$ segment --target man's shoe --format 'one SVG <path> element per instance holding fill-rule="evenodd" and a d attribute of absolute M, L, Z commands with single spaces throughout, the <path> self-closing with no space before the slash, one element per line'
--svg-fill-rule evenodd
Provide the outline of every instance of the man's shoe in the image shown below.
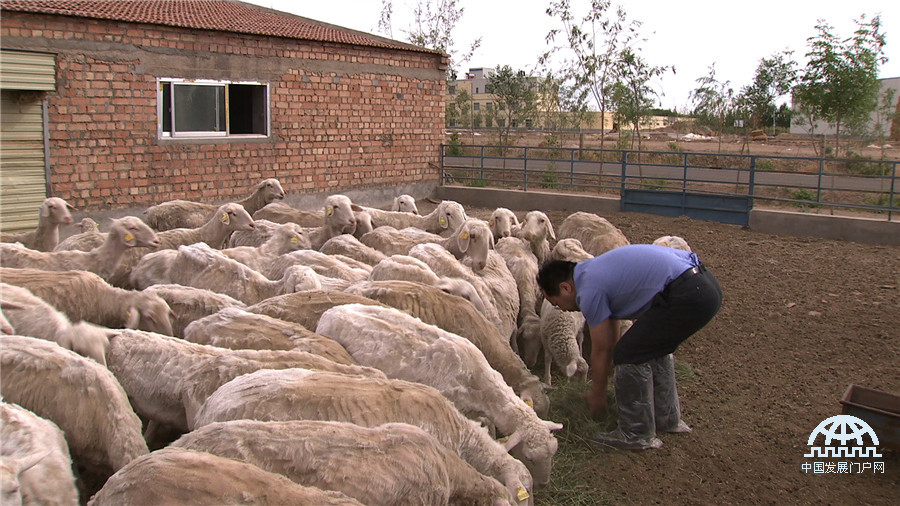
<path fill-rule="evenodd" d="M 664 443 L 659 439 L 655 437 L 632 439 L 628 439 L 619 428 L 609 433 L 599 433 L 594 436 L 592 440 L 596 445 L 616 448 L 626 450 L 660 449 Z"/>

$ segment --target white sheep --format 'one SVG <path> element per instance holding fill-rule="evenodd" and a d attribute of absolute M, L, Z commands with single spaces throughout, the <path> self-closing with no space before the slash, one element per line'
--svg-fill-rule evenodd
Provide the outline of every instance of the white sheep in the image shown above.
<path fill-rule="evenodd" d="M 176 448 L 164 448 L 137 459 L 111 477 L 87 504 L 93 506 L 140 504 L 172 505 L 189 503 L 199 505 L 252 504 L 346 506 L 362 506 L 359 502 L 335 491 L 326 491 L 296 484 L 283 476 L 265 471 L 256 466 L 206 453 Z"/>
<path fill-rule="evenodd" d="M 473 304 L 478 311 L 484 315 L 487 311 L 485 304 L 478 292 L 472 284 L 463 279 L 437 276 L 427 264 L 415 258 L 405 255 L 392 255 L 373 266 L 372 272 L 369 276 L 369 280 L 373 281 L 394 280 L 411 281 L 433 286 L 445 292 L 464 298 Z"/>
<path fill-rule="evenodd" d="M 508 434 L 512 454 L 524 463 L 539 487 L 549 483 L 552 460 L 558 446 L 550 431 L 562 428 L 559 424 L 542 420 L 505 382 L 500 374 L 490 366 L 481 351 L 466 339 L 428 324 L 396 309 L 356 304 L 334 307 L 323 314 L 316 328 L 316 333 L 330 337 L 341 343 L 358 363 L 381 369 L 388 377 L 419 382 L 435 387 L 449 399 L 464 413 L 487 417 L 502 434 Z"/>
<path fill-rule="evenodd" d="M 519 310 L 516 322 L 517 328 L 510 340 L 511 347 L 520 355 L 527 366 L 531 367 L 535 365 L 541 348 L 540 319 L 537 313 L 537 302 L 540 292 L 536 280 L 539 267 L 538 260 L 525 240 L 514 237 L 506 237 L 497 242 L 495 250 L 503 259 L 516 282 L 517 292 L 519 299 Z"/>
<path fill-rule="evenodd" d="M 492 213 L 488 221 L 488 223 L 495 238 L 498 240 L 502 238 L 511 236 L 520 226 L 517 216 L 510 210 L 506 208 L 497 208 Z"/>
<path fill-rule="evenodd" d="M 462 279 L 474 287 L 484 306 L 483 315 L 502 333 L 515 330 L 515 320 L 510 328 L 502 320 L 491 288 L 482 277 L 478 276 L 468 267 L 455 258 L 451 253 L 441 246 L 433 243 L 424 243 L 413 247 L 408 255 L 426 264 L 435 274 L 444 278 L 455 279 Z"/>
<path fill-rule="evenodd" d="M 55 249 L 59 242 L 59 226 L 63 224 L 68 225 L 72 223 L 72 218 L 69 210 L 75 208 L 61 198 L 51 197 L 44 200 L 40 208 L 38 224 L 35 230 L 24 232 L 0 232 L 0 243 L 13 243 L 18 242 L 30 249 L 47 252 Z"/>
<path fill-rule="evenodd" d="M 6 316 L 19 335 L 34 337 L 54 342 L 67 349 L 106 365 L 105 352 L 109 344 L 109 337 L 111 330 L 84 321 L 73 323 L 61 312 L 30 292 L 27 288 L 0 283 L 0 297 L 5 302 L 12 303 L 22 308 L 6 310 Z"/>
<path fill-rule="evenodd" d="M 264 266 L 263 275 L 270 279 L 279 279 L 284 277 L 286 271 L 293 266 L 307 266 L 323 277 L 341 279 L 352 283 L 358 281 L 366 279 L 371 272 L 372 266 L 346 256 L 337 254 L 327 254 L 314 250 L 299 250 L 281 256 L 273 260 L 269 264 Z"/>
<path fill-rule="evenodd" d="M 0 401 L 0 456 L 2 456 L 2 466 L 10 466 L 11 476 L 15 481 L 12 488 L 7 482 L 8 478 L 1 473 L 3 495 L 0 501 L 3 505 L 24 504 L 30 505 L 49 504 L 74 506 L 78 504 L 79 496 L 72 470 L 72 462 L 64 435 L 57 425 L 17 405 Z M 7 494 L 10 488 L 17 489 L 14 494 Z"/>
<path fill-rule="evenodd" d="M 370 368 L 336 363 L 324 357 L 300 351 L 288 350 L 233 350 L 192 343 L 175 338 L 147 332 L 124 330 L 111 337 L 107 358 L 108 366 L 128 395 L 136 412 L 143 417 L 181 431 L 190 429 L 189 418 L 208 396 L 222 384 L 239 375 L 261 369 L 280 369 L 296 367 L 326 370 L 337 372 L 383 377 L 382 373 Z"/>
<path fill-rule="evenodd" d="M 520 227 L 515 231 L 513 235 L 525 241 L 529 244 L 531 250 L 537 259 L 539 265 L 543 265 L 549 257 L 551 249 L 549 243 L 550 238 L 555 241 L 557 239 L 551 221 L 546 214 L 540 211 L 532 210 L 526 214 Z"/>
<path fill-rule="evenodd" d="M 213 248 L 219 249 L 223 248 L 231 233 L 238 230 L 250 231 L 255 228 L 253 220 L 243 207 L 233 202 L 219 207 L 214 216 L 201 227 L 192 229 L 186 228 L 171 229 L 157 233 L 160 243 L 156 250 L 176 249 L 180 245 L 189 245 L 203 242 Z M 133 287 L 129 282 L 130 271 L 143 256 L 151 252 L 148 248 L 137 247 L 129 250 L 124 256 L 123 260 L 110 281 L 113 285 L 125 288 Z"/>
<path fill-rule="evenodd" d="M 347 234 L 343 234 L 331 238 L 322 245 L 319 250 L 322 253 L 329 255 L 342 255 L 356 260 L 371 266 L 375 265 L 384 259 L 386 255 L 362 243 L 355 237 Z"/>
<path fill-rule="evenodd" d="M 405 212 L 417 215 L 420 215 L 414 198 L 407 194 L 403 194 L 394 198 L 391 207 L 391 211 L 398 212 Z"/>
<path fill-rule="evenodd" d="M 16 334 L 15 329 L 6 317 L 3 311 L 14 309 L 23 309 L 22 306 L 0 299 L 0 333 L 10 335 Z"/>
<path fill-rule="evenodd" d="M 359 295 L 344 292 L 327 290 L 311 290 L 287 294 L 271 298 L 246 308 L 248 312 L 263 314 L 278 319 L 299 324 L 308 329 L 315 329 L 322 314 L 329 309 L 336 306 L 346 304 L 360 304 L 383 305 L 378 302 Z"/>
<path fill-rule="evenodd" d="M 407 423 L 421 428 L 480 472 L 502 482 L 521 504 L 531 504 L 532 477 L 523 464 L 510 456 L 504 446 L 490 438 L 487 430 L 462 415 L 449 400 L 434 388 L 418 383 L 399 380 L 380 379 L 298 369 L 286 369 L 277 371 L 262 370 L 238 377 L 223 385 L 207 399 L 196 416 L 196 427 L 202 427 L 217 422 L 244 419 L 265 421 L 328 420 L 353 423 L 365 427 L 375 427 L 387 423 Z M 286 398 L 293 399 L 291 405 L 282 401 Z"/>
<path fill-rule="evenodd" d="M 679 249 L 690 252 L 692 250 L 686 241 L 686 240 L 681 237 L 668 235 L 657 238 L 652 244 L 657 245 L 664 246 L 676 249 Z"/>
<path fill-rule="evenodd" d="M 277 223 L 295 223 L 304 227 L 310 239 L 312 249 L 317 250 L 330 238 L 343 234 L 352 234 L 356 231 L 357 225 L 356 213 L 363 211 L 361 207 L 352 203 L 350 199 L 344 195 L 337 194 L 326 197 L 322 211 L 301 211 L 286 205 L 277 203 L 266 207 L 254 214 L 254 218 L 262 219 Z M 365 216 L 362 220 L 368 220 Z"/>
<path fill-rule="evenodd" d="M 101 232 L 98 223 L 89 217 L 83 217 L 77 225 L 80 229 L 80 233 L 74 234 L 59 242 L 53 251 L 65 251 L 70 250 L 89 251 L 103 244 L 106 238 L 106 234 Z"/>
<path fill-rule="evenodd" d="M 371 215 L 373 227 L 390 226 L 398 230 L 410 227 L 416 228 L 444 236 L 450 235 L 468 218 L 462 205 L 453 201 L 442 201 L 432 212 L 424 216 L 403 212 L 386 211 L 367 207 L 362 208 Z"/>
<path fill-rule="evenodd" d="M 145 255 L 131 270 L 129 281 L 132 286 L 142 289 L 155 284 L 176 284 L 206 289 L 232 297 L 246 304 L 253 304 L 270 297 L 295 291 L 291 271 L 287 270 L 283 279 L 272 281 L 253 269 L 214 250 L 204 243 L 185 246 L 179 246 L 177 250 L 165 250 Z"/>
<path fill-rule="evenodd" d="M 173 200 L 149 207 L 145 212 L 145 221 L 158 232 L 180 228 L 197 228 L 202 226 L 210 220 L 219 209 L 218 205 L 180 200 Z M 249 215 L 253 215 L 257 211 L 275 200 L 284 199 L 285 193 L 278 179 L 270 178 L 262 181 L 251 187 L 252 194 L 244 199 L 234 202 L 244 208 Z"/>
<path fill-rule="evenodd" d="M 577 263 L 594 257 L 586 251 L 585 251 L 580 241 L 576 239 L 567 238 L 565 239 L 560 239 L 554 246 L 551 251 L 550 260 L 565 260 Z"/>
<path fill-rule="evenodd" d="M 414 282 L 395 280 L 360 282 L 348 288 L 347 292 L 363 296 L 403 311 L 427 323 L 469 340 L 480 350 L 491 367 L 500 373 L 506 383 L 529 405 L 533 407 L 539 416 L 546 416 L 549 410 L 549 401 L 538 380 L 527 368 L 521 359 L 510 348 L 508 343 L 485 317 L 469 304 L 444 290 Z"/>
<path fill-rule="evenodd" d="M 84 271 L 67 271 L 51 272 L 34 269 L 18 269 L 2 267 L 0 271 L 0 278 L 6 283 L 27 288 L 34 294 L 65 314 L 72 322 L 82 320 L 113 329 L 120 328 L 134 328 L 172 335 L 171 311 L 166 301 L 156 294 L 117 288 L 111 286 L 96 274 Z"/>
<path fill-rule="evenodd" d="M 93 272 L 108 280 L 116 270 L 127 250 L 133 247 L 143 247 L 156 248 L 159 244 L 159 240 L 153 230 L 136 217 L 127 216 L 117 220 L 114 220 L 103 244 L 87 252 L 81 251 L 57 251 L 41 252 L 9 244 L 0 244 L 0 261 L 5 267 L 42 269 L 50 271 L 81 270 Z"/>
<path fill-rule="evenodd" d="M 473 268 L 470 257 L 463 260 L 464 265 L 471 268 L 474 275 L 483 280 L 485 284 L 489 289 L 500 318 L 501 324 L 500 330 L 502 335 L 506 336 L 509 341 L 518 329 L 517 323 L 520 307 L 520 303 L 517 283 L 502 257 L 497 252 L 490 250 L 484 267 L 480 269 Z"/>
<path fill-rule="evenodd" d="M 581 242 L 583 249 L 593 256 L 598 256 L 617 247 L 630 244 L 624 234 L 607 220 L 595 214 L 578 211 L 566 217 L 560 226 L 558 235 L 559 239 L 570 238 L 577 239 Z"/>
<path fill-rule="evenodd" d="M 5 336 L 0 351 L 0 392 L 5 401 L 15 403 L 43 418 L 53 421 L 65 434 L 73 459 L 91 474 L 108 475 L 121 468 L 135 458 L 148 452 L 147 446 L 141 435 L 141 422 L 132 409 L 125 391 L 109 370 L 96 362 L 80 356 L 53 343 L 34 338 L 21 336 Z"/>
<path fill-rule="evenodd" d="M 364 244 L 373 248 L 387 255 L 407 255 L 415 245 L 430 243 L 438 244 L 450 252 L 458 260 L 468 259 L 473 269 L 478 270 L 482 269 L 486 263 L 489 250 L 493 248 L 494 242 L 493 237 L 487 224 L 481 220 L 473 219 L 468 219 L 458 226 L 452 236 L 443 237 L 413 228 L 397 230 L 389 226 L 378 227 L 372 232 L 363 236 L 360 241 Z"/>
<path fill-rule="evenodd" d="M 265 264 L 284 254 L 297 250 L 310 248 L 310 241 L 304 230 L 298 225 L 290 223 L 278 226 L 272 230 L 267 240 L 259 247 L 247 246 L 230 247 L 222 250 L 222 254 L 246 265 L 260 272 Z M 260 229 L 259 222 L 255 220 L 256 229 Z"/>
<path fill-rule="evenodd" d="M 346 350 L 333 340 L 317 334 L 296 323 L 288 322 L 257 313 L 251 313 L 235 307 L 228 307 L 218 312 L 197 320 L 188 325 L 184 333 L 184 339 L 190 342 L 232 349 L 275 350 L 290 350 L 303 351 L 322 356 L 336 363 L 351 365 L 355 363 Z"/>
<path fill-rule="evenodd" d="M 246 308 L 245 304 L 229 296 L 204 289 L 173 284 L 156 284 L 143 289 L 143 293 L 155 294 L 162 298 L 171 309 L 172 335 L 183 339 L 185 328 L 192 322 L 215 313 L 225 308 L 233 307 L 238 308 Z"/>
<path fill-rule="evenodd" d="M 582 380 L 586 380 L 589 366 L 582 354 L 583 331 L 585 322 L 584 316 L 579 312 L 562 311 L 556 308 L 548 301 L 544 299 L 541 311 L 540 321 L 541 335 L 544 352 L 544 381 L 547 385 L 551 385 L 551 366 L 555 361 L 564 372 L 566 377 L 571 378 L 577 374 Z"/>
<path fill-rule="evenodd" d="M 267 471 L 281 474 L 302 485 L 339 491 L 366 503 L 377 504 L 433 504 L 466 503 L 492 504 L 510 502 L 507 491 L 495 480 L 482 475 L 417 426 L 399 423 L 390 423 L 371 428 L 338 421 L 273 421 L 238 420 L 209 424 L 181 437 L 172 446 L 210 453 L 255 465 Z M 354 474 L 354 479 L 346 479 L 349 469 L 365 470 Z"/>

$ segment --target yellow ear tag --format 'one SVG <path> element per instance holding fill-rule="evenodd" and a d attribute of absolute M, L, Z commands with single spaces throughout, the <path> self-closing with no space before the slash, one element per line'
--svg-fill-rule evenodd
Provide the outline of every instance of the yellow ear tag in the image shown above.
<path fill-rule="evenodd" d="M 327 207 L 326 210 L 326 214 L 327 216 L 331 216 L 333 213 L 333 208 L 329 207 Z"/>
<path fill-rule="evenodd" d="M 517 491 L 517 498 L 520 502 L 525 500 L 529 498 L 530 494 L 524 488 L 520 486 Z"/>
<path fill-rule="evenodd" d="M 133 234 L 129 232 L 126 232 L 124 236 L 124 240 L 127 242 L 130 242 L 134 240 L 135 238 Z"/>
<path fill-rule="evenodd" d="M 525 399 L 524 401 L 526 405 L 527 405 L 532 408 L 534 408 L 534 404 L 533 400 L 529 399 Z"/>
<path fill-rule="evenodd" d="M 488 222 L 489 227 L 493 227 L 495 225 L 495 221 L 492 219 L 491 218 Z"/>
<path fill-rule="evenodd" d="M 497 442 L 501 444 L 505 444 L 508 441 L 509 437 L 510 436 L 505 436 L 498 439 L 497 438 Z"/>
<path fill-rule="evenodd" d="M 463 240 L 468 240 L 469 238 L 469 234 L 467 231 L 463 231 L 459 236 L 460 239 Z"/>
<path fill-rule="evenodd" d="M 290 240 L 290 243 L 295 244 L 298 242 L 298 238 L 296 236 L 292 236 Z"/>
<path fill-rule="evenodd" d="M 221 217 L 221 219 L 222 223 L 226 224 L 226 225 L 230 223 L 230 221 L 229 217 L 227 213 L 223 213 Z"/>
<path fill-rule="evenodd" d="M 446 224 L 446 219 L 444 217 L 440 217 L 439 222 L 439 223 L 441 226 L 445 226 Z"/>

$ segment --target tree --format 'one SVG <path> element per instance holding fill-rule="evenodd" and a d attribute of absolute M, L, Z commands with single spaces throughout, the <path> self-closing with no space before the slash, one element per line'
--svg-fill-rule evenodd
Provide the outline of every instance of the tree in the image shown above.
<path fill-rule="evenodd" d="M 551 30 L 546 37 L 547 43 L 552 44 L 560 34 L 565 37 L 564 45 L 554 47 L 538 59 L 541 65 L 547 66 L 555 53 L 566 53 L 558 73 L 569 93 L 568 98 L 570 109 L 577 111 L 587 111 L 590 100 L 598 107 L 601 117 L 601 150 L 605 142 L 605 133 L 602 128 L 602 122 L 606 112 L 611 108 L 611 98 L 608 93 L 610 85 L 616 80 L 616 70 L 620 56 L 638 37 L 637 30 L 642 23 L 628 20 L 625 12 L 619 5 L 613 12 L 611 0 L 591 0 L 590 10 L 578 23 L 572 10 L 569 0 L 553 0 L 546 11 L 549 16 L 557 17 L 563 28 Z"/>
<path fill-rule="evenodd" d="M 790 92 L 797 75 L 796 62 L 791 59 L 792 52 L 787 51 L 760 60 L 756 70 L 753 83 L 741 90 L 742 102 L 747 106 L 751 123 L 754 128 L 758 128 L 772 124 L 774 136 L 775 116 L 777 111 L 776 100 Z"/>
<path fill-rule="evenodd" d="M 649 118 L 651 111 L 657 103 L 655 99 L 657 95 L 654 89 L 649 85 L 652 79 L 672 68 L 667 66 L 649 66 L 646 61 L 630 49 L 626 49 L 621 52 L 615 71 L 619 78 L 611 87 L 611 99 L 616 111 L 615 116 L 620 125 L 625 124 L 630 124 L 633 130 L 632 145 L 636 136 L 639 150 L 641 149 L 640 124 Z"/>
<path fill-rule="evenodd" d="M 481 41 L 480 37 L 471 43 L 467 51 L 462 53 L 455 48 L 453 32 L 464 13 L 464 8 L 459 5 L 459 0 L 418 0 L 413 10 L 413 24 L 411 28 L 405 31 L 408 41 L 413 44 L 440 51 L 450 56 L 448 80 L 455 80 L 457 75 L 457 67 L 467 62 L 480 45 Z M 390 32 L 393 7 L 391 0 L 382 0 L 382 9 L 378 26 L 380 30 Z"/>
<path fill-rule="evenodd" d="M 509 65 L 500 66 L 489 77 L 486 90 L 495 97 L 497 119 L 500 124 L 500 145 L 509 145 L 509 137 L 511 129 L 515 126 L 523 126 L 530 120 L 535 118 L 537 110 L 537 80 L 520 70 L 513 70 Z"/>
<path fill-rule="evenodd" d="M 694 107 L 694 115 L 708 124 L 713 125 L 718 137 L 719 148 L 721 152 L 721 138 L 725 125 L 726 117 L 733 108 L 734 102 L 734 94 L 733 89 L 729 87 L 730 81 L 721 82 L 716 79 L 715 62 L 709 66 L 709 75 L 696 79 L 699 86 L 690 92 L 690 97 Z"/>
<path fill-rule="evenodd" d="M 800 78 L 800 83 L 795 89 L 795 97 L 808 117 L 822 119 L 835 127 L 835 153 L 839 154 L 841 126 L 864 123 L 875 107 L 879 92 L 878 66 L 886 61 L 883 51 L 885 37 L 881 30 L 880 15 L 868 21 L 864 15 L 854 21 L 858 27 L 853 36 L 842 40 L 832 33 L 833 27 L 820 20 L 816 27 L 818 34 L 808 39 L 811 50 L 807 53 L 808 63 Z"/>

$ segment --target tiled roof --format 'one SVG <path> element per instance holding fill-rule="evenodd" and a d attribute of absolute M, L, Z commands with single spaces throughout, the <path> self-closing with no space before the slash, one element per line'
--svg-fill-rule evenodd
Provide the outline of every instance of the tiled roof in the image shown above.
<path fill-rule="evenodd" d="M 221 31 L 337 43 L 423 52 L 438 53 L 428 49 L 320 22 L 310 19 L 234 0 L 3 0 L 0 4 L 0 10 L 49 14 L 171 26 L 175 27 Z"/>

